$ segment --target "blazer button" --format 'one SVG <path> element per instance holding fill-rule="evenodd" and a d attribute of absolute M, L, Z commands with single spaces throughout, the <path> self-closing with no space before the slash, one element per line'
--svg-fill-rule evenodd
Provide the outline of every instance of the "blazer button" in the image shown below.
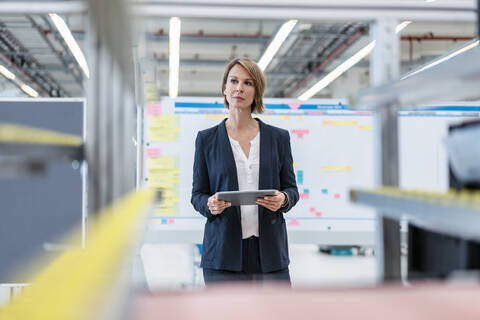
<path fill-rule="evenodd" d="M 276 219 L 272 219 L 271 222 L 271 224 L 275 224 L 276 223 Z"/>

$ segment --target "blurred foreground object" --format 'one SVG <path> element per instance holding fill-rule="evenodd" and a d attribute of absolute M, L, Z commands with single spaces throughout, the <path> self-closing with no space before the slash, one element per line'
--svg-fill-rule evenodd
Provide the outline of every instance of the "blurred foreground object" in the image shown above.
<path fill-rule="evenodd" d="M 379 288 L 357 289 L 333 289 L 305 290 L 291 289 L 281 286 L 250 287 L 246 286 L 221 286 L 203 291 L 174 293 L 158 293 L 141 297 L 136 301 L 132 316 L 133 319 L 145 320 L 164 319 L 184 320 L 189 319 L 229 320 L 260 319 L 290 320 L 300 318 L 305 319 L 389 319 L 393 320 L 418 319 L 478 319 L 480 308 L 477 301 L 480 297 L 480 286 L 476 284 L 469 286 L 456 286 L 436 283 L 411 287 L 387 286 Z"/>
<path fill-rule="evenodd" d="M 17 319 L 41 320 L 70 319 L 118 319 L 123 312 L 128 308 L 127 297 L 130 293 L 131 259 L 134 250 L 135 238 L 138 234 L 140 220 L 148 210 L 154 199 L 155 193 L 148 191 L 132 192 L 99 214 L 99 220 L 90 227 L 87 248 L 67 251 L 45 269 L 33 277 L 30 287 L 26 289 L 8 305 L 0 309 L 0 319 L 4 320 Z"/>
<path fill-rule="evenodd" d="M 446 139 L 447 150 L 451 168 L 455 177 L 459 184 L 467 188 L 480 189 L 480 120 L 465 122 L 458 125 L 451 126 L 449 135 Z"/>

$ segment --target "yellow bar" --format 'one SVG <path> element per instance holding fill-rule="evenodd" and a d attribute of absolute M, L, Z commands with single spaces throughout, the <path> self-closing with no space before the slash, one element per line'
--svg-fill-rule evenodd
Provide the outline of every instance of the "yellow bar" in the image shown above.
<path fill-rule="evenodd" d="M 327 120 L 323 120 L 322 123 L 323 125 L 338 126 L 354 126 L 358 125 L 358 121 L 339 121 Z"/>
<path fill-rule="evenodd" d="M 88 247 L 84 250 L 73 250 L 67 251 L 36 276 L 28 287 L 9 304 L 0 309 L 0 319 L 7 320 L 27 319 L 32 320 L 74 320 L 87 319 L 98 316 L 99 308 L 104 307 L 107 294 L 115 285 L 126 255 L 131 249 L 131 242 L 137 231 L 137 224 L 151 205 L 155 197 L 155 192 L 143 190 L 137 193 L 132 192 L 111 206 L 98 214 L 100 218 L 95 225 L 89 229 Z"/>
<path fill-rule="evenodd" d="M 322 171 L 352 171 L 352 167 L 350 166 L 322 166 Z"/>
<path fill-rule="evenodd" d="M 67 134 L 50 130 L 20 125 L 8 124 L 0 125 L 0 142 L 15 143 L 43 144 L 50 145 L 79 146 L 82 144 L 82 137 L 77 135 Z"/>

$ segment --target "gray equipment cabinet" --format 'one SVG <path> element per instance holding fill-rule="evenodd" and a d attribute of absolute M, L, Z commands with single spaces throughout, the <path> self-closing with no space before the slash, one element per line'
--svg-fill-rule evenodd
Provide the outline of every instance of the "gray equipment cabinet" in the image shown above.
<path fill-rule="evenodd" d="M 24 282 L 29 281 L 22 275 L 22 270 L 28 270 L 31 257 L 41 257 L 41 261 L 48 262 L 66 246 L 61 241 L 62 237 L 74 228 L 82 225 L 84 230 L 86 216 L 84 208 L 84 182 L 82 170 L 82 153 L 80 148 L 78 156 L 72 156 L 72 153 L 61 156 L 62 148 L 49 147 L 42 150 L 41 146 L 25 146 L 26 154 L 22 155 L 22 145 L 14 153 L 3 144 L 0 148 L 0 163 L 13 160 L 30 162 L 30 169 L 36 165 L 36 170 L 29 172 L 17 172 L 9 175 L 5 169 L 0 177 L 0 283 Z M 85 99 L 16 99 L 14 100 L 0 100 L 0 122 L 24 125 L 83 136 L 84 132 L 84 115 Z M 82 231 L 71 245 L 81 247 L 85 236 Z M 35 155 L 31 154 L 32 147 L 38 149 Z"/>

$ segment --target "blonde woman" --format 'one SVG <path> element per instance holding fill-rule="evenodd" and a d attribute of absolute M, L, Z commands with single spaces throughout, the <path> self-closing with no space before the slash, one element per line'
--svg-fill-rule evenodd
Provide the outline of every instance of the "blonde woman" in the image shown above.
<path fill-rule="evenodd" d="M 283 215 L 295 205 L 299 198 L 293 166 L 293 162 L 288 131 L 268 125 L 258 119 L 252 118 L 252 113 L 260 114 L 264 112 L 263 97 L 266 81 L 263 73 L 256 63 L 248 59 L 234 59 L 227 65 L 222 82 L 222 92 L 229 117 L 216 126 L 199 132 L 197 136 L 193 171 L 192 202 L 194 209 L 207 218 L 205 226 L 201 264 L 206 285 L 221 281 L 265 281 L 278 280 L 290 284 L 288 246 L 285 220 Z M 243 206 L 231 206 L 231 203 L 218 200 L 216 193 L 221 191 L 254 190 L 259 189 L 276 189 L 276 194 L 257 200 L 257 205 Z"/>

